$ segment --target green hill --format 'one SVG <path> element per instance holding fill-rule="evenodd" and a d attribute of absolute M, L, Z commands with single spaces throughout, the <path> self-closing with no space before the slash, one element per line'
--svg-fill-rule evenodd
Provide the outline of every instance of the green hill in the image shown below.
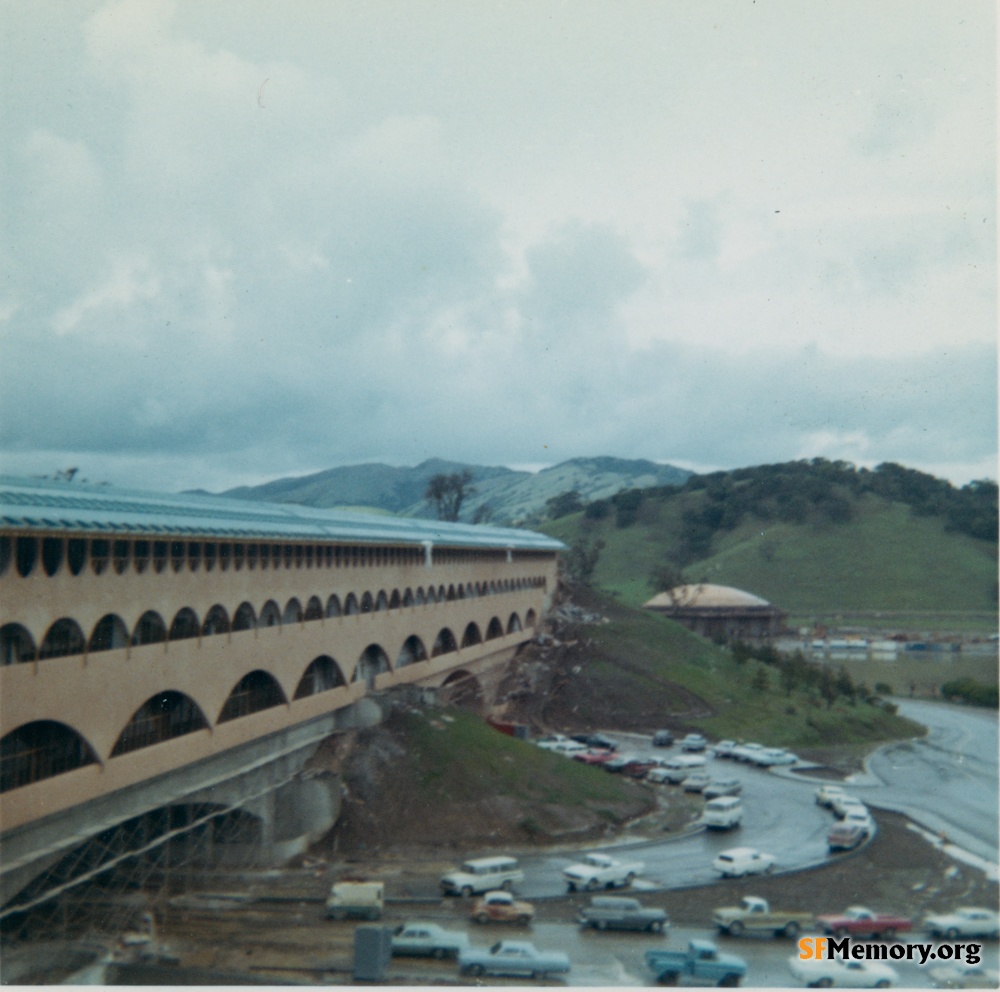
<path fill-rule="evenodd" d="M 809 474 L 795 503 L 789 495 L 783 506 L 771 499 L 747 498 L 755 480 L 744 471 L 727 474 L 714 489 L 694 482 L 681 488 L 652 490 L 624 499 L 545 523 L 540 528 L 570 544 L 605 542 L 592 577 L 597 585 L 636 606 L 669 585 L 685 581 L 707 582 L 747 589 L 789 612 L 793 620 L 849 613 L 887 613 L 916 620 L 941 615 L 967 620 L 972 629 L 995 629 L 997 601 L 997 542 L 977 535 L 989 531 L 982 521 L 989 518 L 988 491 L 960 496 L 975 511 L 942 503 L 937 510 L 881 495 L 876 486 L 828 479 L 818 488 Z"/>

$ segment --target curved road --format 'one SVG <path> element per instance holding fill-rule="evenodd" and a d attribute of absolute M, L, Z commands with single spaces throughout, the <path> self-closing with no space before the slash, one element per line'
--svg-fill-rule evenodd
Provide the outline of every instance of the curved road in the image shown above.
<path fill-rule="evenodd" d="M 902 812 L 934 833 L 943 833 L 953 842 L 982 860 L 995 875 L 998 846 L 998 723 L 996 714 L 943 704 L 900 700 L 900 713 L 928 726 L 927 738 L 890 745 L 878 750 L 868 761 L 866 771 L 849 779 L 844 786 L 872 805 Z M 806 868 L 828 859 L 826 837 L 833 815 L 814 804 L 815 780 L 783 770 L 767 771 L 726 760 L 709 759 L 708 770 L 718 777 L 737 777 L 743 782 L 744 824 L 738 831 L 704 831 L 668 840 L 615 846 L 608 851 L 645 862 L 645 872 L 633 888 L 669 888 L 700 884 L 718 879 L 710 864 L 720 850 L 736 846 L 753 846 L 777 855 L 777 870 Z M 566 892 L 560 871 L 576 859 L 572 852 L 522 857 L 527 880 L 518 889 L 525 898 L 552 896 Z M 623 739 L 622 750 L 649 754 L 652 749 L 632 735 L 612 735 Z"/>

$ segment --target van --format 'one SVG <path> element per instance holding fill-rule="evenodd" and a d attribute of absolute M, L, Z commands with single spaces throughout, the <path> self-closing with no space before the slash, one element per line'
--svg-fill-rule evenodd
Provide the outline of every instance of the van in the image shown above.
<path fill-rule="evenodd" d="M 712 799 L 705 804 L 702 820 L 707 827 L 717 829 L 729 829 L 740 825 L 742 821 L 743 807 L 741 799 L 736 796 L 724 796 Z"/>
<path fill-rule="evenodd" d="M 509 890 L 516 883 L 523 881 L 524 877 L 523 872 L 515 858 L 504 856 L 468 860 L 457 869 L 442 876 L 439 884 L 443 894 L 458 894 L 466 897 L 471 895 L 497 889 Z"/>
<path fill-rule="evenodd" d="M 343 881 L 333 884 L 326 903 L 326 917 L 332 919 L 345 919 L 350 918 L 374 920 L 380 919 L 384 905 L 384 883 L 365 881 Z"/>

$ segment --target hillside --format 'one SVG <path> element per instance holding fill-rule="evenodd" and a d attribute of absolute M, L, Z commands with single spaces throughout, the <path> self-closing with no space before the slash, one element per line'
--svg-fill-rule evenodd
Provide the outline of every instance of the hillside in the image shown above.
<path fill-rule="evenodd" d="M 487 519 L 499 524 L 537 520 L 545 514 L 547 500 L 574 489 L 585 500 L 608 498 L 623 489 L 682 484 L 692 473 L 678 468 L 642 460 L 597 457 L 573 459 L 534 473 L 497 466 L 470 465 L 438 459 L 427 460 L 414 467 L 395 467 L 376 463 L 335 468 L 304 477 L 279 479 L 259 486 L 234 488 L 221 495 L 245 499 L 293 503 L 321 508 L 348 507 L 369 507 L 406 516 L 435 517 L 435 509 L 424 497 L 428 482 L 435 475 L 470 471 L 475 492 L 463 503 L 462 520 Z"/>
<path fill-rule="evenodd" d="M 646 491 L 630 504 L 624 493 L 603 508 L 591 505 L 581 512 L 542 524 L 540 528 L 571 545 L 604 543 L 592 576 L 597 585 L 620 596 L 623 601 L 638 606 L 657 591 L 682 581 L 709 582 L 746 589 L 778 605 L 797 619 L 857 612 L 880 612 L 917 620 L 929 615 L 952 614 L 985 631 L 995 628 L 997 600 L 997 542 L 974 535 L 984 532 L 979 505 L 964 532 L 959 526 L 965 520 L 949 505 L 940 513 L 880 494 L 876 489 L 834 483 L 819 487 L 787 512 L 782 507 L 746 501 L 740 486 L 711 488 L 689 484 L 680 489 Z"/>

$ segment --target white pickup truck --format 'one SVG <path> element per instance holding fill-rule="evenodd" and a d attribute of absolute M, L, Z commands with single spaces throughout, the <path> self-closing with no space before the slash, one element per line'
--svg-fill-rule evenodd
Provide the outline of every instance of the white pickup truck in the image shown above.
<path fill-rule="evenodd" d="M 623 862 L 600 853 L 588 853 L 580 863 L 571 865 L 562 871 L 570 893 L 579 889 L 590 891 L 603 887 L 608 889 L 631 885 L 635 877 L 643 872 L 644 862 Z"/>

